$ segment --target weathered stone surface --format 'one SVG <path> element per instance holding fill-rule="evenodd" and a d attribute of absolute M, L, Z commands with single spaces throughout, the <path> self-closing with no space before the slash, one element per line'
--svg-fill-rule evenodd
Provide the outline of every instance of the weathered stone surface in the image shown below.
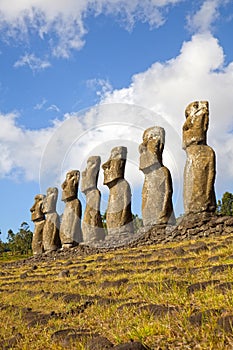
<path fill-rule="evenodd" d="M 35 199 L 34 205 L 30 208 L 31 214 L 31 219 L 34 223 L 34 230 L 32 242 L 32 250 L 34 255 L 43 253 L 43 230 L 45 222 L 45 216 L 43 212 L 43 201 L 45 196 L 41 194 L 39 194 L 35 196 L 34 201 Z"/>
<path fill-rule="evenodd" d="M 174 223 L 174 215 L 172 201 L 172 194 L 173 192 L 171 175 L 169 170 L 163 165 L 162 156 L 165 140 L 165 130 L 160 127 L 157 126 L 146 129 L 143 135 L 143 143 L 139 146 L 140 158 L 140 170 L 144 172 L 145 178 L 142 193 L 142 217 L 144 226 L 151 226 L 161 224 Z"/>
<path fill-rule="evenodd" d="M 150 229 L 142 228 L 134 239 L 128 244 L 132 247 L 152 243 L 158 243 L 175 242 L 192 239 L 197 239 L 201 237 L 210 236 L 208 237 L 221 236 L 226 235 L 226 228 L 229 228 L 229 234 L 233 234 L 233 226 L 218 225 L 217 221 L 219 217 L 212 213 L 202 212 L 198 213 L 186 215 L 179 219 L 179 223 L 177 226 L 165 225 L 155 225 Z M 200 244 L 196 244 L 196 247 L 190 245 L 188 251 L 192 250 L 195 253 L 199 253 L 201 250 L 216 249 L 216 245 L 212 248 L 208 245 L 202 243 Z M 228 218 L 224 217 L 225 222 Z M 230 219 L 232 217 L 227 217 Z M 223 247 L 221 244 L 221 248 Z M 218 245 L 218 249 L 220 248 Z"/>
<path fill-rule="evenodd" d="M 133 233 L 133 227 L 131 207 L 131 191 L 129 183 L 124 179 L 124 174 L 127 152 L 127 147 L 116 147 L 112 149 L 111 154 L 109 160 L 102 165 L 104 172 L 104 184 L 108 186 L 110 190 L 107 209 L 106 218 L 106 222 L 108 233 L 109 235 L 122 234 L 126 234 Z"/>
<path fill-rule="evenodd" d="M 207 262 L 218 262 L 220 260 L 220 256 L 216 255 L 212 256 L 207 259 Z"/>
<path fill-rule="evenodd" d="M 81 222 L 81 204 L 77 197 L 78 188 L 80 173 L 78 170 L 70 170 L 66 175 L 66 179 L 62 185 L 62 199 L 65 203 L 65 207 L 64 212 L 62 218 L 60 229 L 60 237 L 63 248 L 69 248 L 73 246 L 82 241 Z"/>
<path fill-rule="evenodd" d="M 75 334 L 77 332 L 76 329 L 72 328 L 66 328 L 68 329 L 64 329 L 54 332 L 51 336 L 51 340 L 55 342 L 58 342 L 64 339 L 67 335 L 71 334 Z"/>
<path fill-rule="evenodd" d="M 86 206 L 82 223 L 82 227 L 83 239 L 84 242 L 93 242 L 101 240 L 104 240 L 105 236 L 100 211 L 100 206 L 101 194 L 97 187 L 97 183 L 98 179 L 101 158 L 98 156 L 93 156 L 88 158 L 87 163 L 87 167 L 82 173 L 82 178 L 81 191 L 85 193 L 86 197 Z"/>
<path fill-rule="evenodd" d="M 213 150 L 209 146 L 205 145 L 190 145 L 186 150 L 187 158 L 184 173 L 184 195 L 185 213 L 205 211 L 209 211 L 214 212 L 216 204 L 215 196 L 213 187 L 215 176 L 215 155 Z"/>
<path fill-rule="evenodd" d="M 225 222 L 224 224 L 227 226 L 233 226 L 233 217 L 229 218 L 228 216 L 228 218 Z"/>
<path fill-rule="evenodd" d="M 49 251 L 53 251 L 58 249 L 61 247 L 61 243 L 59 233 L 60 221 L 58 213 L 56 211 L 56 206 L 58 195 L 58 190 L 55 186 L 54 188 L 51 187 L 47 189 L 47 193 L 46 196 L 43 201 L 43 209 L 42 207 L 43 212 L 46 216 L 46 218 L 43 230 L 43 244 L 44 250 L 45 252 Z"/>
<path fill-rule="evenodd" d="M 208 245 L 203 242 L 197 242 L 189 246 L 188 251 L 192 253 L 198 254 L 204 251 L 208 251 L 209 250 Z M 200 231 L 197 233 L 199 237 L 200 234 Z"/>
<path fill-rule="evenodd" d="M 23 339 L 23 337 L 21 333 L 17 333 L 16 335 L 10 338 L 4 340 L 0 340 L 0 348 L 3 350 L 9 350 L 15 348 L 15 347 L 19 341 Z"/>
<path fill-rule="evenodd" d="M 169 314 L 171 314 L 179 311 L 179 308 L 174 306 L 168 306 L 156 304 L 150 304 L 148 305 L 140 306 L 138 309 L 139 312 L 146 310 L 148 313 L 152 315 L 156 318 L 163 317 Z"/>
<path fill-rule="evenodd" d="M 122 278 L 122 279 L 114 281 L 109 281 L 107 280 L 101 283 L 100 287 L 103 288 L 115 287 L 119 288 L 123 285 L 124 285 L 130 281 L 126 278 Z"/>
<path fill-rule="evenodd" d="M 229 292 L 227 291 L 232 291 L 233 287 L 233 282 L 226 282 L 222 283 L 218 285 L 217 285 L 215 289 L 223 293 L 223 294 Z"/>
<path fill-rule="evenodd" d="M 225 330 L 223 331 L 228 332 L 232 334 L 233 330 L 233 315 L 226 315 L 221 317 L 220 317 L 217 322 L 217 324 L 219 328 Z"/>
<path fill-rule="evenodd" d="M 209 106 L 207 101 L 195 101 L 188 105 L 185 111 L 186 120 L 183 126 L 183 149 L 186 151 L 187 157 L 184 173 L 184 190 L 183 194 L 185 214 L 203 212 L 214 212 L 216 208 L 216 201 L 214 188 L 215 176 L 216 172 L 215 167 L 215 154 L 212 148 L 206 144 L 206 137 L 209 121 Z"/>
<path fill-rule="evenodd" d="M 210 320 L 212 318 L 210 317 L 216 316 L 220 314 L 221 314 L 222 310 L 218 309 L 208 309 L 208 310 L 196 312 L 191 315 L 188 319 L 190 323 L 196 326 L 200 326 L 199 327 Z"/>
<path fill-rule="evenodd" d="M 114 347 L 113 348 L 113 349 L 118 350 L 150 350 L 149 348 L 144 346 L 142 343 L 138 342 L 129 342 L 127 343 L 121 344 Z"/>
<path fill-rule="evenodd" d="M 100 350 L 111 349 L 113 348 L 113 344 L 106 338 L 102 336 L 97 333 L 93 333 L 91 330 L 87 329 L 83 329 L 67 328 L 68 329 L 59 330 L 52 334 L 51 339 L 53 341 L 59 344 L 59 343 L 64 347 L 70 349 L 70 348 L 74 348 L 75 345 L 81 341 L 86 343 L 85 345 L 85 349 L 88 350 Z"/>
<path fill-rule="evenodd" d="M 68 270 L 63 270 L 59 272 L 58 277 L 64 278 L 65 277 L 69 277 L 70 275 L 70 271 Z"/>
<path fill-rule="evenodd" d="M 233 264 L 223 264 L 221 265 L 216 265 L 209 268 L 209 270 L 212 274 L 227 271 L 225 270 L 229 270 L 229 273 L 233 268 Z"/>
<path fill-rule="evenodd" d="M 86 349 L 89 350 L 102 350 L 113 349 L 113 343 L 110 342 L 106 337 L 100 336 L 95 336 L 95 337 L 88 340 L 86 345 Z"/>
<path fill-rule="evenodd" d="M 197 291 L 202 291 L 206 290 L 207 287 L 216 285 L 217 284 L 221 282 L 218 280 L 211 280 L 209 281 L 205 281 L 192 284 L 191 285 L 187 287 L 187 292 L 188 294 L 192 294 Z"/>

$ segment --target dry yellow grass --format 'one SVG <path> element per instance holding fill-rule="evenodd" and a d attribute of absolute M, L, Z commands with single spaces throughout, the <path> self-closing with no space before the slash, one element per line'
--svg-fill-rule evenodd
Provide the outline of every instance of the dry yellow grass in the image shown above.
<path fill-rule="evenodd" d="M 0 334 L 0 348 L 27 349 L 91 349 L 87 343 L 98 334 L 106 338 L 115 345 L 132 341 L 139 341 L 150 349 L 233 349 L 233 335 L 231 327 L 233 323 L 233 277 L 232 273 L 233 263 L 233 241 L 227 236 L 216 238 L 172 244 L 147 246 L 130 249 L 123 249 L 86 257 L 78 256 L 65 260 L 58 255 L 41 262 L 31 259 L 21 264 L 0 262 L 0 317 L 1 321 Z M 66 330 L 61 334 L 56 332 Z"/>

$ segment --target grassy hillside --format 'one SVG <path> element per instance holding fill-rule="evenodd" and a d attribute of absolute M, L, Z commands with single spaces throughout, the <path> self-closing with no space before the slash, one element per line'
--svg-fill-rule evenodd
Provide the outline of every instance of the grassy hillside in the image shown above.
<path fill-rule="evenodd" d="M 69 254 L 54 254 L 41 260 L 32 258 L 22 262 L 0 263 L 0 349 L 7 349 L 81 349 L 89 350 L 118 349 L 233 349 L 233 290 L 233 236 L 216 238 L 163 245 L 144 246 L 139 248 L 123 249 L 87 256 L 83 256 L 74 250 Z M 118 346 L 125 343 L 129 345 Z"/>

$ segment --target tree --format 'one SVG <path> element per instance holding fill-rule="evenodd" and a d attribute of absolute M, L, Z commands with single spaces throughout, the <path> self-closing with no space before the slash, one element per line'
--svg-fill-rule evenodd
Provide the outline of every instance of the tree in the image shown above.
<path fill-rule="evenodd" d="M 142 218 L 139 217 L 138 214 L 132 214 L 133 218 L 134 231 L 136 234 L 138 230 L 143 226 L 143 222 Z"/>
<path fill-rule="evenodd" d="M 229 192 L 225 192 L 223 195 L 221 200 L 218 200 L 217 207 L 217 214 L 231 216 L 233 216 L 233 194 Z"/>
<path fill-rule="evenodd" d="M 103 227 L 105 234 L 106 236 L 108 234 L 107 230 L 106 217 L 107 211 L 105 211 L 103 215 L 102 213 L 101 215 Z"/>
<path fill-rule="evenodd" d="M 135 234 L 143 225 L 143 222 L 141 218 L 137 215 L 139 214 L 132 214 L 132 215 L 134 230 Z M 103 227 L 105 231 L 106 235 L 107 233 L 106 217 L 107 211 L 105 211 L 104 214 L 101 215 L 102 219 Z"/>
<path fill-rule="evenodd" d="M 0 240 L 0 253 L 3 253 L 6 249 L 6 243 L 2 242 L 1 237 Z M 1 229 L 0 231 L 0 236 L 1 234 Z"/>
<path fill-rule="evenodd" d="M 7 240 L 9 249 L 13 252 L 13 253 L 18 252 L 21 254 L 28 254 L 31 249 L 32 238 L 33 234 L 30 230 L 29 225 L 25 222 L 23 222 L 20 227 L 18 232 L 16 233 L 15 233 L 10 229 L 8 232 Z"/>

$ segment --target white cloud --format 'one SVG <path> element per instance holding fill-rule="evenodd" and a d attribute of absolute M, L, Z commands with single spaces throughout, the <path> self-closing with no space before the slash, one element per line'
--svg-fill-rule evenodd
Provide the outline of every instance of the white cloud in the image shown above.
<path fill-rule="evenodd" d="M 227 82 L 231 74 L 231 70 L 230 66 L 224 68 L 224 53 L 217 40 L 209 34 L 204 34 L 200 35 L 194 35 L 190 41 L 183 43 L 180 53 L 177 57 L 164 63 L 155 63 L 146 71 L 133 76 L 131 85 L 127 88 L 116 90 L 111 93 L 107 93 L 103 99 L 103 103 L 114 103 L 118 102 L 131 103 L 143 106 L 166 115 L 174 126 L 177 125 L 177 120 L 181 121 L 184 109 L 187 103 L 195 97 L 200 99 L 207 95 L 209 96 L 213 88 L 210 80 L 220 80 L 225 76 Z M 176 110 L 180 111 L 176 118 L 174 114 Z M 226 95 L 230 96 L 230 90 Z"/>
<path fill-rule="evenodd" d="M 34 107 L 35 110 L 39 110 L 43 109 L 43 108 L 47 102 L 47 101 L 44 97 L 41 102 L 37 103 Z"/>
<path fill-rule="evenodd" d="M 142 135 L 145 127 L 151 126 L 155 120 L 166 128 L 169 136 L 173 136 L 174 145 L 179 148 L 180 141 L 178 135 L 174 135 L 174 131 L 168 123 L 154 113 L 141 107 L 124 104 L 110 104 L 97 106 L 80 114 L 65 115 L 62 121 L 56 120 L 51 128 L 43 129 L 37 131 L 24 129 L 17 124 L 17 116 L 14 114 L 0 115 L 0 122 L 1 126 L 0 137 L 0 146 L 3 156 L 0 163 L 0 177 L 9 177 L 15 179 L 35 180 L 40 182 L 41 192 L 45 192 L 47 187 L 52 186 L 60 186 L 68 170 L 73 168 L 83 170 L 86 166 L 87 158 L 92 155 L 100 155 L 103 162 L 107 160 L 110 154 L 111 149 L 117 145 L 124 145 L 128 147 L 128 160 L 126 170 L 126 177 L 131 184 L 133 192 L 136 187 L 142 183 L 143 177 L 138 168 L 138 146 L 141 141 Z M 179 171 L 176 167 L 176 161 L 172 150 L 165 150 L 165 157 L 174 170 L 174 177 L 179 178 Z M 100 177 L 99 186 L 102 192 L 107 192 L 106 186 L 102 186 L 103 180 L 103 175 L 101 170 Z M 179 151 L 175 152 L 178 156 Z"/>
<path fill-rule="evenodd" d="M 179 135 L 181 135 L 181 129 L 184 122 L 184 111 L 189 102 L 196 100 L 209 100 L 210 104 L 210 126 L 208 136 L 210 146 L 214 146 L 217 156 L 217 192 L 220 193 L 228 188 L 232 190 L 233 176 L 232 160 L 233 158 L 233 102 L 232 97 L 233 75 L 233 62 L 227 66 L 224 65 L 224 52 L 217 39 L 209 34 L 201 34 L 193 36 L 192 40 L 183 44 L 180 54 L 175 58 L 164 63 L 155 63 L 145 72 L 133 76 L 131 85 L 127 88 L 115 91 L 106 94 L 102 101 L 104 103 L 109 103 L 120 102 L 143 106 L 160 114 L 172 125 Z M 173 139 L 167 137 L 166 146 L 171 150 L 173 146 Z M 177 165 L 182 167 L 181 159 L 177 159 Z M 185 155 L 183 151 L 183 160 L 185 159 Z"/>
<path fill-rule="evenodd" d="M 38 57 L 35 56 L 35 54 L 29 54 L 27 53 L 14 63 L 14 67 L 17 68 L 25 66 L 28 66 L 34 73 L 45 69 L 51 66 L 50 62 L 47 60 L 43 60 Z"/>
<path fill-rule="evenodd" d="M 100 98 L 105 96 L 106 94 L 107 93 L 112 91 L 113 89 L 111 83 L 110 84 L 109 80 L 103 79 L 99 79 L 93 78 L 95 79 L 91 79 L 87 80 L 86 84 L 88 88 L 95 91 L 97 96 L 100 97 Z"/>
<path fill-rule="evenodd" d="M 54 111 L 59 113 L 60 111 L 59 107 L 57 105 L 54 104 L 50 105 L 47 109 L 47 111 Z"/>
<path fill-rule="evenodd" d="M 169 165 L 173 172 L 173 176 L 177 183 L 176 190 L 177 196 L 180 195 L 181 172 L 177 165 L 177 161 L 180 157 L 182 152 L 179 148 L 181 141 L 178 134 L 174 130 L 164 119 L 155 113 L 142 107 L 126 104 L 105 104 L 94 107 L 80 114 L 65 115 L 65 121 L 57 123 L 57 127 L 54 133 L 46 147 L 43 154 L 40 166 L 40 185 L 43 193 L 48 186 L 55 185 L 59 187 L 63 180 L 67 171 L 71 169 L 79 169 L 82 171 L 86 166 L 86 162 L 89 156 L 94 155 L 101 155 L 102 163 L 107 160 L 113 147 L 123 145 L 128 148 L 128 153 L 126 171 L 126 178 L 132 186 L 133 194 L 142 184 L 143 180 L 143 176 L 138 167 L 139 154 L 138 147 L 142 140 L 142 135 L 145 128 L 153 125 L 155 121 L 166 129 L 168 138 L 173 138 L 173 149 L 166 149 L 164 153 L 164 159 Z M 100 170 L 99 188 L 104 194 L 109 190 L 103 185 L 103 172 Z"/>
<path fill-rule="evenodd" d="M 0 177 L 15 177 L 15 172 L 27 180 L 34 180 L 39 178 L 39 169 L 38 165 L 45 146 L 53 134 L 54 129 L 52 128 L 42 129 L 38 131 L 36 130 L 28 130 L 21 127 L 17 124 L 17 115 L 13 113 L 5 115 L 0 114 L 0 122 L 1 126 L 0 133 L 0 146 L 2 157 L 1 155 L 0 168 Z"/>
<path fill-rule="evenodd" d="M 0 166 L 0 174 L 4 176 L 11 175 L 14 170 L 19 168 L 27 179 L 38 179 L 38 172 L 43 190 L 52 185 L 60 185 L 66 171 L 72 168 L 77 168 L 82 170 L 85 166 L 87 157 L 91 155 L 101 155 L 103 162 L 107 159 L 113 146 L 120 145 L 127 145 L 129 150 L 126 177 L 135 189 L 142 181 L 142 176 L 138 169 L 138 146 L 141 141 L 143 130 L 151 125 L 162 125 L 166 131 L 166 141 L 164 155 L 164 164 L 168 166 L 172 173 L 174 185 L 175 198 L 180 197 L 182 192 L 182 175 L 185 159 L 185 153 L 182 149 L 181 132 L 185 118 L 184 113 L 185 108 L 192 100 L 210 100 L 210 125 L 208 135 L 208 144 L 215 149 L 217 157 L 217 194 L 221 195 L 225 190 L 232 191 L 233 175 L 232 163 L 233 159 L 233 102 L 232 97 L 233 75 L 233 62 L 226 66 L 224 62 L 224 52 L 217 39 L 209 34 L 193 35 L 191 41 L 183 43 L 180 54 L 173 59 L 163 63 L 154 63 L 147 71 L 133 76 L 131 85 L 127 88 L 106 93 L 102 100 L 102 104 L 82 114 L 65 115 L 63 121 L 55 121 L 53 127 L 36 131 L 26 130 L 19 127 L 15 115 L 1 116 L 0 145 L 4 155 L 1 159 Z"/>
<path fill-rule="evenodd" d="M 136 20 L 147 22 L 152 26 L 159 27 L 165 22 L 165 10 L 170 5 L 174 5 L 184 0 L 130 0 L 66 0 L 32 0 L 12 0 L 10 1 L 0 1 L 0 29 L 4 29 L 4 39 L 13 38 L 24 40 L 32 33 L 36 33 L 42 39 L 48 36 L 52 51 L 55 56 L 68 58 L 70 54 L 70 49 L 78 50 L 82 48 L 84 44 L 84 37 L 87 31 L 84 25 L 85 17 L 90 14 L 96 16 L 102 13 L 107 15 L 109 14 L 114 15 L 116 19 L 122 22 L 128 29 L 132 28 Z"/>
<path fill-rule="evenodd" d="M 231 0 L 205 0 L 198 11 L 192 15 L 189 15 L 187 19 L 189 28 L 194 32 L 198 32 L 201 33 L 206 32 L 211 30 L 213 24 L 219 16 L 220 7 L 221 7 L 227 4 Z"/>

